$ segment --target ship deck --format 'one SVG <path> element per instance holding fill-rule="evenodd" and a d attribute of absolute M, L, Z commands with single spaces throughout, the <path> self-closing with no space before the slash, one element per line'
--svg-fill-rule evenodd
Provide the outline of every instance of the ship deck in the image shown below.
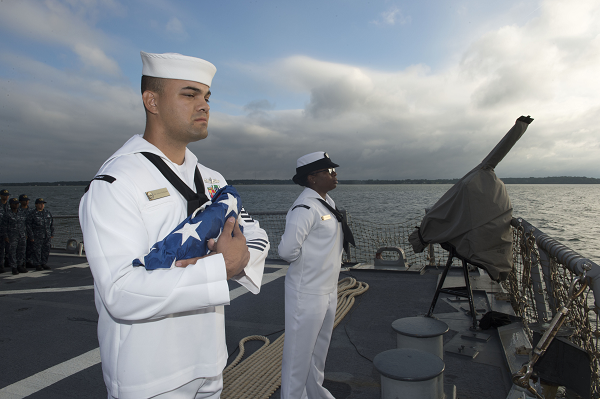
<path fill-rule="evenodd" d="M 51 271 L 31 272 L 14 276 L 9 273 L 0 274 L 0 354 L 0 397 L 5 399 L 28 398 L 35 399 L 106 398 L 106 391 L 102 377 L 96 332 L 97 316 L 93 298 L 93 279 L 84 257 L 57 252 L 50 257 Z M 427 267 L 421 273 L 366 269 L 343 270 L 339 279 L 350 276 L 369 285 L 369 290 L 357 298 L 353 308 L 334 331 L 325 369 L 325 385 L 337 399 L 367 399 L 380 397 L 380 377 L 372 362 L 376 354 L 396 347 L 396 336 L 390 325 L 396 319 L 427 314 L 441 270 Z M 444 335 L 444 384 L 455 385 L 458 399 L 506 399 L 511 387 L 510 374 L 497 331 L 493 329 L 478 332 L 489 335 L 487 343 L 469 339 L 471 320 L 467 313 L 468 303 L 442 294 L 433 315 L 448 324 L 451 330 Z M 265 268 L 265 282 L 259 295 L 252 295 L 235 283 L 230 284 L 233 300 L 225 309 L 227 342 L 231 361 L 236 357 L 238 340 L 250 335 L 267 335 L 273 342 L 284 330 L 284 276 L 288 264 L 270 261 Z M 490 309 L 507 312 L 508 303 L 496 300 L 493 294 L 499 288 L 486 276 L 473 271 L 472 281 L 476 309 L 481 315 Z M 445 286 L 462 285 L 460 270 L 450 272 Z M 479 352 L 475 358 L 447 351 L 462 346 Z M 248 355 L 261 346 L 263 342 L 248 342 L 245 347 Z M 278 390 L 271 398 L 280 398 Z"/>

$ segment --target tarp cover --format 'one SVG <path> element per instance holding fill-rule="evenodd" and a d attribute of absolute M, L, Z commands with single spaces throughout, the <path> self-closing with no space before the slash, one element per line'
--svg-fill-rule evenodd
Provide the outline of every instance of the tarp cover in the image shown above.
<path fill-rule="evenodd" d="M 524 133 L 533 118 L 521 116 L 504 137 L 480 164 L 464 176 L 431 207 L 422 220 L 419 228 L 408 237 L 415 253 L 422 252 L 429 243 L 449 243 L 455 247 L 457 254 L 465 258 L 471 263 L 485 269 L 493 280 L 500 281 L 505 280 L 512 268 L 512 240 L 510 224 L 512 216 L 512 206 L 504 184 L 495 174 L 494 169 Z"/>

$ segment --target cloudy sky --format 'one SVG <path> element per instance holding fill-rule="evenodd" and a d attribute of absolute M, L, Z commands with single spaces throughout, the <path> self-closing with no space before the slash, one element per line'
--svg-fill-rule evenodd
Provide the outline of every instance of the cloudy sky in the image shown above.
<path fill-rule="evenodd" d="M 130 137 L 143 132 L 145 120 L 139 92 L 141 65 L 140 52 L 175 52 L 207 59 L 219 69 L 213 81 L 208 139 L 189 145 L 203 164 L 220 171 L 228 179 L 287 179 L 293 175 L 297 157 L 313 151 L 326 150 L 340 167 L 339 179 L 374 179 L 459 178 L 480 162 L 521 115 L 530 115 L 536 120 L 496 170 L 499 177 L 600 176 L 600 4 L 597 0 L 559 1 L 406 0 L 200 1 L 134 0 L 2 0 L 0 4 L 0 182 L 90 180 L 104 161 Z"/>

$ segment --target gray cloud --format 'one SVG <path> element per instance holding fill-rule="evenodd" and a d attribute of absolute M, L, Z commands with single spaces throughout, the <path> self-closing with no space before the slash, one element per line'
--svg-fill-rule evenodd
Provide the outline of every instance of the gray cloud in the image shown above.
<path fill-rule="evenodd" d="M 31 60 L 21 59 L 21 63 L 45 78 L 33 82 L 0 80 L 0 91 L 3 95 L 0 101 L 0 132 L 3 138 L 0 154 L 3 164 L 11 166 L 0 170 L 0 182 L 75 180 L 87 180 L 94 176 L 100 165 L 131 136 L 143 130 L 143 113 L 139 96 L 132 88 L 109 85 L 101 81 L 92 81 L 63 72 Z"/>
<path fill-rule="evenodd" d="M 560 2 L 545 1 L 539 17 L 523 26 L 509 26 L 488 33 L 472 43 L 464 52 L 459 63 L 433 73 L 426 65 L 415 65 L 396 71 L 381 71 L 324 61 L 304 56 L 293 56 L 262 65 L 240 66 L 239 72 L 263 89 L 256 99 L 239 106 L 247 115 L 236 116 L 212 111 L 208 139 L 189 145 L 203 163 L 220 171 L 228 178 L 291 178 L 297 157 L 313 151 L 324 150 L 340 165 L 340 179 L 454 178 L 462 176 L 483 159 L 521 114 L 536 118 L 527 132 L 497 168 L 499 176 L 534 176 L 579 175 L 599 177 L 600 141 L 600 82 L 597 76 L 600 65 L 600 16 L 596 2 L 584 2 L 581 8 L 565 8 Z M 0 157 L 10 167 L 0 169 L 0 182 L 76 180 L 90 180 L 104 161 L 130 137 L 143 131 L 144 115 L 138 89 L 123 83 L 86 79 L 83 71 L 62 71 L 23 56 L 7 53 L 0 55 L 2 67 L 18 69 L 25 80 L 0 78 L 0 132 L 3 138 Z M 294 109 L 275 109 L 276 100 L 264 93 L 305 94 L 306 103 Z M 79 42 L 91 49 L 82 59 L 91 59 L 99 54 L 97 63 L 101 64 L 106 42 L 85 37 Z M 72 50 L 76 46 L 62 35 L 58 35 Z M 83 36 L 96 32 L 82 27 Z M 111 62 L 101 67 L 109 75 Z M 0 24 L 8 19 L 2 14 Z"/>
<path fill-rule="evenodd" d="M 261 99 L 257 100 L 254 100 L 248 103 L 243 107 L 244 111 L 251 113 L 256 113 L 265 114 L 264 110 L 267 111 L 275 109 L 275 104 L 270 102 L 266 99 Z"/>
<path fill-rule="evenodd" d="M 240 127 L 253 122 L 253 129 L 267 128 L 274 133 L 268 139 L 254 138 L 254 151 L 265 146 L 294 159 L 305 153 L 321 149 L 328 151 L 342 165 L 340 178 L 411 178 L 460 177 L 483 159 L 520 115 L 531 115 L 536 119 L 526 134 L 497 169 L 502 176 L 598 175 L 598 163 L 600 134 L 598 116 L 600 84 L 596 74 L 600 67 L 600 24 L 597 3 L 589 2 L 581 8 L 565 8 L 561 3 L 544 1 L 541 16 L 522 27 L 508 26 L 489 33 L 473 43 L 464 54 L 461 63 L 432 74 L 426 66 L 416 65 L 394 73 L 388 73 L 301 57 L 291 57 L 271 65 L 255 68 L 255 79 L 268 76 L 264 83 L 310 94 L 310 100 L 301 112 L 284 114 L 271 112 L 269 122 L 237 120 Z M 579 20 L 583 21 L 575 28 L 559 29 Z M 574 50 L 564 42 L 576 43 Z M 261 169 L 258 161 L 254 168 Z"/>
<path fill-rule="evenodd" d="M 55 1 L 39 2 L 6 2 L 2 4 L 2 11 L 0 15 L 0 23 L 4 28 L 36 41 L 67 46 L 75 53 L 83 66 L 95 72 L 115 76 L 120 76 L 120 69 L 117 62 L 105 53 L 104 47 L 116 44 L 101 31 L 93 28 L 93 21 L 96 15 L 105 10 L 118 15 L 123 13 L 122 7 L 111 1 L 102 4 L 102 11 L 98 10 L 98 5 L 93 2 L 73 2 L 65 4 Z"/>
<path fill-rule="evenodd" d="M 306 108 L 306 112 L 310 117 L 317 118 L 328 118 L 349 112 L 360 106 L 364 101 L 363 93 L 358 92 L 350 80 L 344 80 L 340 79 L 312 89 L 310 102 Z"/>

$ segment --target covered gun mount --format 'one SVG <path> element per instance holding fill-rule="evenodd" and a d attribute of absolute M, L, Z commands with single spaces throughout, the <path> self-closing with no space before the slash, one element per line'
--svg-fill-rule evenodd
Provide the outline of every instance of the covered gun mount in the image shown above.
<path fill-rule="evenodd" d="M 512 206 L 504 184 L 495 174 L 494 169 L 524 133 L 533 119 L 522 115 L 503 138 L 479 165 L 469 172 L 441 197 L 422 219 L 421 225 L 408 237 L 415 253 L 422 252 L 429 243 L 446 243 L 455 248 L 457 254 L 471 263 L 485 269 L 493 280 L 500 281 L 505 280 L 512 267 L 512 240 L 510 224 L 512 217 Z"/>

